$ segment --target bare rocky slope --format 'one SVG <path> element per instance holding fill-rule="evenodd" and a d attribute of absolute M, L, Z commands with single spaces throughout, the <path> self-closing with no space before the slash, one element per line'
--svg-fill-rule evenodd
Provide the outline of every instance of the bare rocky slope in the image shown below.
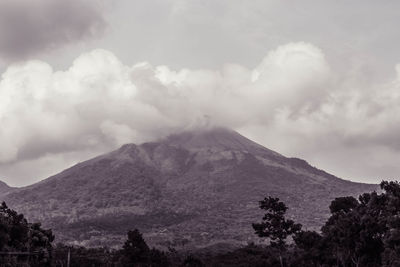
<path fill-rule="evenodd" d="M 78 164 L 58 174 L 33 185 L 17 189 L 3 190 L 0 194 L 7 204 L 25 215 L 31 220 L 39 220 L 47 227 L 53 228 L 59 241 L 73 242 L 89 246 L 105 245 L 112 246 L 120 246 L 128 229 L 138 228 L 144 233 L 147 241 L 156 246 L 181 248 L 206 246 L 219 243 L 242 244 L 257 240 L 250 224 L 261 220 L 262 214 L 258 207 L 258 201 L 269 195 L 280 197 L 290 207 L 289 216 L 309 229 L 318 229 L 329 215 L 328 207 L 331 200 L 338 196 L 357 195 L 363 192 L 375 190 L 378 186 L 345 181 L 311 166 L 306 161 L 295 158 L 288 158 L 257 144 L 233 131 L 221 128 L 214 128 L 176 134 L 156 142 L 145 143 L 140 145 L 128 144 L 115 151 Z"/>

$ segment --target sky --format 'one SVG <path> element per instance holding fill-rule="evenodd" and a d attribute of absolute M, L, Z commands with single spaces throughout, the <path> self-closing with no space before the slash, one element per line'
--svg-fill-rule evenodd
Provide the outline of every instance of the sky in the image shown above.
<path fill-rule="evenodd" d="M 400 1 L 343 0 L 333 1 L 318 0 L 290 1 L 255 0 L 251 1 L 227 0 L 68 0 L 0 0 L 0 179 L 12 186 L 29 185 L 56 173 L 76 163 L 117 148 L 126 143 L 139 143 L 155 140 L 169 134 L 210 123 L 234 129 L 253 140 L 286 156 L 303 158 L 312 165 L 345 179 L 373 183 L 400 177 L 400 34 L 398 30 Z"/>

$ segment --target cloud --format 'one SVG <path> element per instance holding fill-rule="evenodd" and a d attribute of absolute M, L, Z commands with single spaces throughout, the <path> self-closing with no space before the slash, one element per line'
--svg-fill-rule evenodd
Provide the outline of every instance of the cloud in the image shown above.
<path fill-rule="evenodd" d="M 47 153 L 59 153 L 101 146 L 118 145 L 130 141 L 139 142 L 148 140 L 192 125 L 205 116 L 209 116 L 214 123 L 235 127 L 243 124 L 250 120 L 264 120 L 265 114 L 272 114 L 288 100 L 290 95 L 297 95 L 287 103 L 296 108 L 309 104 L 308 95 L 318 96 L 319 84 L 329 77 L 329 69 L 321 51 L 305 42 L 283 46 L 272 52 L 252 71 L 238 65 L 228 64 L 221 71 L 185 69 L 174 71 L 165 66 L 154 67 L 147 63 L 140 63 L 131 67 L 123 65 L 112 53 L 104 50 L 95 50 L 78 57 L 67 71 L 54 71 L 47 63 L 36 61 L 13 65 L 3 75 L 0 84 L 0 104 L 1 140 L 9 140 L 0 152 L 0 161 L 4 162 L 43 156 Z"/>
<path fill-rule="evenodd" d="M 24 59 L 33 55 L 68 44 L 97 37 L 102 33 L 106 24 L 102 12 L 102 1 L 88 0 L 70 0 L 66 1 L 60 0 L 2 0 L 0 3 L 0 57 L 10 60 L 17 60 Z"/>
<path fill-rule="evenodd" d="M 373 84 L 366 88 L 359 80 L 336 76 L 321 50 L 312 44 L 299 42 L 282 45 L 271 51 L 252 69 L 236 64 L 227 64 L 218 70 L 201 69 L 195 70 L 188 69 L 174 70 L 166 66 L 153 66 L 145 61 L 131 66 L 124 65 L 112 52 L 98 49 L 81 55 L 75 60 L 70 68 L 64 71 L 54 71 L 49 64 L 37 60 L 10 66 L 3 74 L 0 83 L 0 166 L 4 171 L 0 175 L 9 175 L 10 166 L 25 168 L 37 161 L 41 167 L 53 157 L 56 166 L 72 163 L 72 158 L 80 160 L 86 156 L 110 150 L 129 142 L 139 143 L 155 139 L 170 133 L 208 123 L 225 126 L 237 129 L 268 147 L 288 155 L 304 157 L 320 167 L 341 166 L 351 171 L 352 166 L 344 162 L 346 153 L 361 156 L 372 151 L 380 151 L 382 158 L 389 158 L 393 155 L 400 155 L 400 144 L 397 137 L 400 130 L 399 106 L 400 100 L 400 67 L 396 68 L 397 76 L 385 84 Z M 383 169 L 382 165 L 377 162 L 374 171 Z M 359 162 L 369 162 L 365 156 Z M 344 170 L 343 174 L 356 173 Z M 19 171 L 17 176 L 27 172 Z"/>

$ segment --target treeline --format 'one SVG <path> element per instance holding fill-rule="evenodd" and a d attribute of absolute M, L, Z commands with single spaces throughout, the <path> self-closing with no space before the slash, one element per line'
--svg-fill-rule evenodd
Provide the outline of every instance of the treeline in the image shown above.
<path fill-rule="evenodd" d="M 11 209 L 3 202 L 0 207 L 0 266 L 50 266 L 51 262 L 52 243 L 54 239 L 54 236 L 51 231 L 42 229 L 40 223 L 28 223 L 24 216 Z"/>
<path fill-rule="evenodd" d="M 373 192 L 360 195 L 358 199 L 350 196 L 337 198 L 330 205 L 331 216 L 319 232 L 303 230 L 301 225 L 285 217 L 287 206 L 277 198 L 268 197 L 260 202 L 260 208 L 266 212 L 260 222 L 252 224 L 257 235 L 264 241 L 264 245 L 249 244 L 248 246 L 226 253 L 199 252 L 190 254 L 172 249 L 162 251 L 149 247 L 138 230 L 129 231 L 123 246 L 120 250 L 112 250 L 105 248 L 89 248 L 68 246 L 60 244 L 52 245 L 54 237 L 51 231 L 42 229 L 40 224 L 31 224 L 20 214 L 10 209 L 3 203 L 0 209 L 0 254 L 0 266 L 67 266 L 69 261 L 70 266 L 168 266 L 237 266 L 318 267 L 393 267 L 400 266 L 400 183 L 383 181 L 380 185 L 382 193 Z"/>
<path fill-rule="evenodd" d="M 276 198 L 269 197 L 260 202 L 260 208 L 266 211 L 261 223 L 252 224 L 257 236 L 268 238 L 269 242 L 268 249 L 276 251 L 270 260 L 274 258 L 276 262 L 265 262 L 265 266 L 304 266 L 327 267 L 333 266 L 344 267 L 375 267 L 379 266 L 390 267 L 400 267 L 400 183 L 383 181 L 380 185 L 382 193 L 373 192 L 360 195 L 358 199 L 350 196 L 337 198 L 330 205 L 331 216 L 319 232 L 302 230 L 302 226 L 284 218 L 287 207 Z M 295 242 L 289 245 L 285 242 L 290 236 Z"/>

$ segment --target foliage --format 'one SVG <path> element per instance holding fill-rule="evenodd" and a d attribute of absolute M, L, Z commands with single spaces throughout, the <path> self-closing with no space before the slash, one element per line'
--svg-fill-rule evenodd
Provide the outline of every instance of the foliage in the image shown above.
<path fill-rule="evenodd" d="M 138 229 L 133 230 L 128 232 L 128 238 L 125 242 L 121 251 L 122 256 L 120 262 L 121 266 L 129 266 L 133 267 L 138 266 L 169 266 L 168 260 L 164 253 L 154 248 L 150 249 L 146 243 Z"/>
<path fill-rule="evenodd" d="M 380 184 L 382 192 L 363 193 L 358 199 L 350 196 L 335 198 L 329 206 L 331 214 L 320 232 L 302 230 L 301 225 L 284 217 L 288 209 L 285 203 L 276 198 L 267 197 L 260 201 L 260 207 L 265 213 L 261 222 L 252 225 L 258 236 L 269 241 L 266 245 L 256 245 L 252 244 L 229 252 L 211 254 L 194 251 L 178 251 L 171 249 L 167 252 L 149 247 L 139 230 L 135 229 L 128 232 L 126 241 L 120 250 L 112 250 L 105 248 L 89 248 L 69 246 L 59 244 L 53 249 L 51 244 L 54 239 L 51 231 L 42 229 L 39 223 L 32 224 L 28 223 L 24 216 L 10 209 L 3 203 L 0 207 L 0 251 L 19 252 L 36 251 L 35 256 L 27 257 L 8 257 L 6 263 L 10 266 L 17 266 L 21 263 L 27 266 L 49 266 L 51 261 L 51 266 L 66 266 L 67 254 L 71 255 L 70 262 L 71 266 L 113 266 L 117 267 L 132 266 L 154 266 L 236 266 L 333 267 L 393 267 L 400 266 L 400 184 L 396 182 L 384 182 Z"/>
<path fill-rule="evenodd" d="M 270 239 L 270 245 L 281 248 L 286 245 L 285 241 L 287 237 L 292 235 L 298 232 L 301 228 L 301 224 L 296 224 L 293 220 L 287 219 L 284 216 L 288 208 L 286 206 L 283 202 L 279 201 L 279 198 L 268 197 L 261 201 L 260 202 L 260 208 L 266 211 L 266 212 L 261 223 L 254 223 L 253 227 L 256 233 L 260 237 L 265 237 Z"/>
<path fill-rule="evenodd" d="M 400 212 L 400 184 L 397 182 L 381 182 L 382 193 L 372 192 L 361 195 L 358 200 L 352 197 L 345 197 L 337 198 L 330 204 L 331 216 L 322 228 L 322 233 L 320 234 L 313 232 L 300 232 L 294 239 L 299 250 L 301 250 L 303 259 L 313 260 L 314 266 L 340 266 L 344 267 L 359 266 L 371 267 L 380 266 L 400 266 L 400 252 L 399 248 L 400 242 L 400 222 L 399 218 Z"/>
<path fill-rule="evenodd" d="M 148 261 L 149 260 L 150 250 L 143 238 L 141 233 L 136 229 L 128 232 L 128 239 L 123 246 L 123 254 L 124 256 L 123 261 L 124 265 L 129 266 L 133 266 L 136 264 L 144 263 Z"/>
<path fill-rule="evenodd" d="M 53 252 L 53 257 L 52 266 L 67 266 L 68 258 L 68 253 L 70 256 L 70 267 L 87 266 L 112 266 L 113 262 L 117 262 L 115 251 L 112 251 L 106 248 L 87 248 L 83 247 L 69 246 L 59 243 L 54 247 Z"/>
<path fill-rule="evenodd" d="M 255 223 L 252 225 L 254 229 L 256 234 L 260 237 L 264 237 L 269 238 L 270 242 L 270 246 L 278 249 L 278 254 L 280 265 L 283 267 L 284 263 L 284 260 L 282 256 L 282 252 L 286 249 L 286 238 L 297 233 L 301 230 L 301 224 L 297 224 L 292 220 L 285 218 L 285 214 L 288 208 L 283 202 L 279 201 L 279 198 L 268 197 L 261 201 L 259 203 L 260 208 L 266 211 L 261 223 Z"/>
<path fill-rule="evenodd" d="M 184 261 L 182 266 L 185 267 L 203 267 L 204 265 L 202 261 L 198 258 L 192 255 L 188 255 L 190 256 L 186 257 Z"/>
<path fill-rule="evenodd" d="M 3 202 L 0 207 L 0 251 L 5 254 L 0 257 L 1 262 L 9 264 L 11 266 L 23 264 L 29 264 L 29 266 L 50 266 L 52 247 L 51 243 L 54 239 L 54 236 L 51 230 L 42 229 L 40 223 L 36 223 L 30 224 L 24 217 L 24 216 L 11 209 Z M 20 255 L 24 253 L 26 255 Z"/>
<path fill-rule="evenodd" d="M 253 227 L 257 235 L 268 240 L 268 245 L 251 245 L 228 252 L 210 255 L 193 252 L 188 254 L 182 251 L 172 250 L 165 252 L 149 248 L 140 232 L 136 230 L 130 231 L 122 250 L 112 252 L 107 257 L 113 261 L 99 263 L 95 266 L 230 266 L 256 266 L 337 267 L 357 267 L 400 266 L 400 184 L 396 182 L 381 182 L 382 193 L 373 192 L 363 194 L 357 199 L 351 196 L 335 198 L 330 205 L 331 214 L 320 232 L 301 230 L 301 225 L 284 217 L 288 209 L 285 204 L 277 198 L 268 197 L 260 201 L 260 207 L 265 213 L 260 223 L 254 223 Z M 79 266 L 90 266 L 82 261 Z M 291 238 L 295 242 L 290 242 Z"/>

